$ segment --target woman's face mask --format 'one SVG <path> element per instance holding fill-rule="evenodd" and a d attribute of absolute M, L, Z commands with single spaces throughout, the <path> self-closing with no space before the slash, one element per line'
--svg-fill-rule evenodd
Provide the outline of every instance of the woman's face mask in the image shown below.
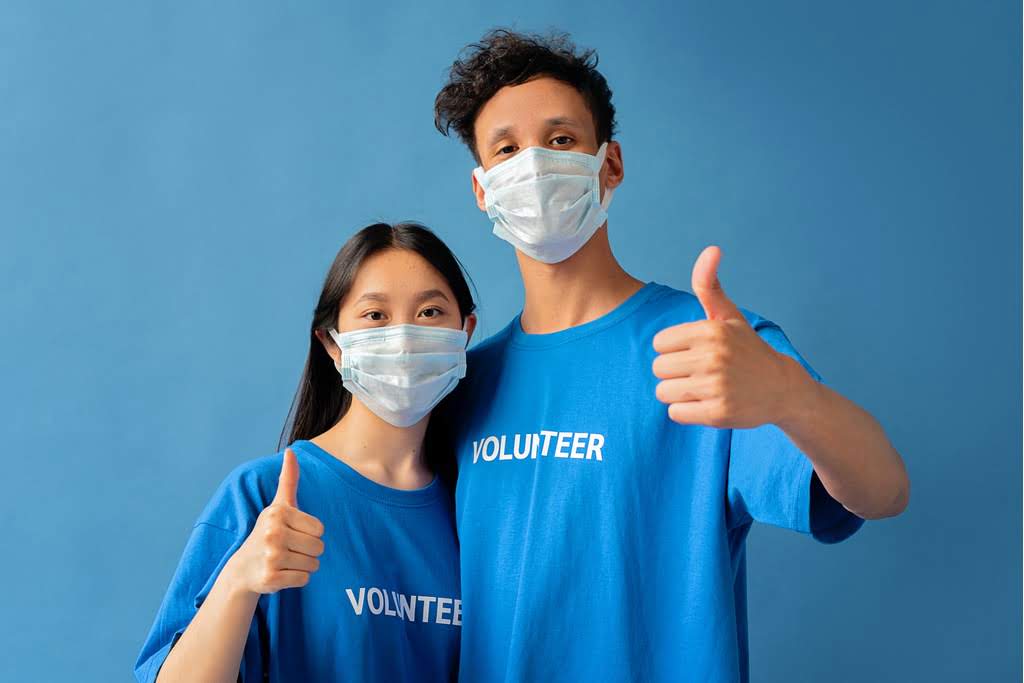
<path fill-rule="evenodd" d="M 420 421 L 453 389 L 466 372 L 466 349 L 468 338 L 466 330 L 408 324 L 361 329 L 340 333 L 332 328 L 329 333 L 341 351 L 341 359 L 335 365 L 342 377 L 343 386 L 380 418 L 397 427 L 408 427 Z"/>

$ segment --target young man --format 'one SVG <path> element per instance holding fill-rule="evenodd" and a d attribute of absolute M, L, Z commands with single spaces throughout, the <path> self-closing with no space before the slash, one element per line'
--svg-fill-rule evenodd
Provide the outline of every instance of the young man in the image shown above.
<path fill-rule="evenodd" d="M 459 470 L 455 505 L 461 549 L 463 620 L 460 676 L 466 681 L 638 681 L 661 680 L 728 681 L 748 679 L 744 540 L 754 520 L 802 531 L 825 543 L 842 541 L 869 519 L 898 515 L 908 503 L 909 482 L 901 459 L 872 416 L 823 384 L 777 325 L 731 302 L 716 278 L 720 249 L 707 247 L 692 266 L 692 294 L 634 278 L 620 267 L 609 246 L 606 211 L 625 174 L 609 89 L 591 52 L 578 53 L 566 37 L 542 38 L 495 30 L 461 56 L 435 102 L 435 120 L 442 134 L 454 129 L 480 164 L 471 178 L 477 204 L 494 221 L 494 233 L 514 246 L 525 288 L 525 308 L 508 326 L 471 352 L 469 371 L 450 410 Z"/>

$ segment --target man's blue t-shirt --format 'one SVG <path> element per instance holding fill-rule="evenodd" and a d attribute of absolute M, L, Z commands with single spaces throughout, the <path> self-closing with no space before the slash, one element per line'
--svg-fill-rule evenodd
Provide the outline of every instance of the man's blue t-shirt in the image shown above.
<path fill-rule="evenodd" d="M 422 489 L 400 490 L 376 484 L 308 440 L 292 444 L 300 467 L 297 503 L 299 508 L 324 523 L 324 552 L 307 585 L 260 596 L 244 650 L 238 678 L 243 681 L 450 681 L 456 677 L 461 626 L 458 555 L 450 492 L 438 478 Z M 226 477 L 194 525 L 183 555 L 134 669 L 138 681 L 153 682 L 169 651 L 195 615 L 226 562 L 248 536 L 260 512 L 274 500 L 284 454 L 280 453 L 241 464 Z"/>
<path fill-rule="evenodd" d="M 469 353 L 468 371 L 447 413 L 456 433 L 457 463 L 456 516 L 461 547 L 463 615 L 460 679 L 467 681 L 733 681 L 748 679 L 744 541 L 754 520 L 805 532 L 826 543 L 841 541 L 864 522 L 827 495 L 809 461 L 776 426 L 734 430 L 676 424 L 667 417 L 667 406 L 655 399 L 653 335 L 667 326 L 706 318 L 695 296 L 650 282 L 613 311 L 594 321 L 552 334 L 529 335 L 522 331 L 519 318 Z M 742 311 L 761 337 L 776 350 L 794 357 L 820 382 L 775 323 Z"/>

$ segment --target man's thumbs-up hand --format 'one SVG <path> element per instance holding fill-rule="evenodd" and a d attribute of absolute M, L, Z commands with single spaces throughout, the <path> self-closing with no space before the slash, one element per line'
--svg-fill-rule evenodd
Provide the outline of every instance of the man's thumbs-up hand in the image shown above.
<path fill-rule="evenodd" d="M 692 288 L 705 312 L 706 320 L 684 323 L 663 329 L 654 337 L 653 344 L 658 355 L 653 362 L 653 372 L 661 381 L 656 388 L 656 398 L 667 405 L 670 419 L 683 424 L 698 424 L 722 428 L 749 428 L 777 422 L 784 408 L 790 359 L 774 350 L 760 338 L 722 288 L 717 273 L 722 251 L 717 246 L 709 246 L 701 253 L 694 265 L 692 273 Z"/>
<path fill-rule="evenodd" d="M 225 568 L 237 588 L 254 593 L 273 593 L 284 588 L 305 586 L 319 566 L 318 557 L 325 551 L 321 537 L 325 531 L 323 525 L 317 518 L 298 509 L 297 498 L 300 468 L 294 452 L 290 448 L 285 451 L 275 497 L 259 515 L 252 531 L 239 549 L 229 560 Z"/>

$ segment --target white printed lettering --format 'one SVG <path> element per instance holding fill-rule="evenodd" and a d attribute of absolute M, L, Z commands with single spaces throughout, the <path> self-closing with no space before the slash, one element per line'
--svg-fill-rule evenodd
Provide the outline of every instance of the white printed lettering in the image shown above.
<path fill-rule="evenodd" d="M 399 615 L 400 617 L 409 621 L 415 621 L 415 613 L 417 598 L 417 596 L 407 596 L 403 594 L 398 594 Z M 407 602 L 407 597 L 410 598 Z"/>
<path fill-rule="evenodd" d="M 375 587 L 371 587 L 367 592 L 367 603 L 370 610 L 373 614 L 378 615 L 383 611 L 383 607 L 384 599 L 381 590 Z M 377 599 L 377 603 L 376 608 L 374 605 L 374 595 Z"/>
<path fill-rule="evenodd" d="M 573 434 L 572 445 L 570 457 L 573 459 L 583 459 L 584 457 L 583 449 L 588 433 L 577 433 L 579 432 Z"/>
<path fill-rule="evenodd" d="M 542 457 L 546 457 L 548 454 L 548 450 L 549 444 L 551 437 L 556 436 L 557 432 L 545 430 L 541 430 L 540 434 L 544 437 L 544 444 L 541 453 Z"/>
<path fill-rule="evenodd" d="M 384 595 L 385 605 L 384 614 L 388 616 L 397 616 L 397 613 L 391 608 L 390 603 L 388 596 L 389 591 L 384 591 Z M 392 590 L 391 593 L 392 597 L 394 597 L 394 593 Z M 396 603 L 398 598 L 395 598 Z"/>
<path fill-rule="evenodd" d="M 506 436 L 502 435 L 500 438 L 500 451 L 499 460 L 512 460 L 513 458 L 512 454 L 508 453 L 506 450 Z"/>
<path fill-rule="evenodd" d="M 436 618 L 436 622 L 440 624 L 451 624 L 451 620 L 447 615 L 451 612 L 452 608 L 451 606 L 452 602 L 451 598 L 438 597 L 437 601 Z"/>
<path fill-rule="evenodd" d="M 422 613 L 422 617 L 421 621 L 425 623 L 428 621 L 429 617 L 430 605 L 435 602 L 437 598 L 433 596 L 419 596 L 419 600 L 423 605 Z"/>
<path fill-rule="evenodd" d="M 499 442 L 496 436 L 489 436 L 484 441 L 482 447 L 482 456 L 484 460 L 489 462 L 495 460 L 498 455 Z M 488 449 L 489 445 L 493 445 L 493 449 Z"/>
<path fill-rule="evenodd" d="M 514 437 L 513 450 L 514 457 L 519 460 L 527 458 L 530 452 L 530 445 L 532 441 L 533 434 L 516 434 Z M 520 450 L 520 446 L 521 440 L 524 446 L 522 450 Z"/>
<path fill-rule="evenodd" d="M 346 587 L 346 593 L 347 593 L 355 613 L 358 616 L 362 614 L 365 594 L 365 587 L 360 587 L 359 592 L 359 598 L 357 603 L 352 589 Z"/>
<path fill-rule="evenodd" d="M 569 454 L 567 450 L 572 433 L 570 432 L 558 432 L 556 450 L 554 454 L 556 458 L 567 458 Z"/>

